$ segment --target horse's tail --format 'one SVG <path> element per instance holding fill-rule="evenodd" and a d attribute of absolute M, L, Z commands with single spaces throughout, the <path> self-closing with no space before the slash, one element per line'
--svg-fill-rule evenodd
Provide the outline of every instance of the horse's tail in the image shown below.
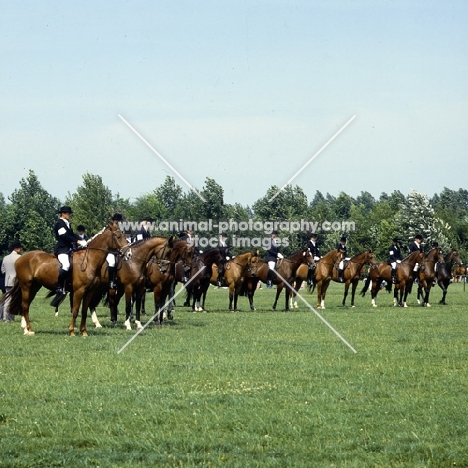
<path fill-rule="evenodd" d="M 316 281 L 314 280 L 313 279 L 312 284 L 308 285 L 308 291 L 311 295 L 314 291 L 316 286 Z"/>
<path fill-rule="evenodd" d="M 370 275 L 368 275 L 366 279 L 365 284 L 361 292 L 361 295 L 363 298 L 368 290 L 371 280 Z"/>
<path fill-rule="evenodd" d="M 18 279 L 16 279 L 13 287 L 1 297 L 0 302 L 3 305 L 8 299 L 9 301 L 8 308 L 8 312 L 14 315 L 21 315 L 22 310 L 21 306 L 22 302 L 22 291 Z"/>
<path fill-rule="evenodd" d="M 243 281 L 240 291 L 239 296 L 248 296 L 248 288 L 247 281 Z"/>

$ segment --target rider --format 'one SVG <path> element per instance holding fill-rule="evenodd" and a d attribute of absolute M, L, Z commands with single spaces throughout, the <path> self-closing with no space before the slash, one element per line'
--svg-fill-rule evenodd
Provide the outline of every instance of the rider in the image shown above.
<path fill-rule="evenodd" d="M 151 237 L 150 231 L 149 231 L 151 227 L 152 219 L 148 217 L 144 217 L 140 222 L 140 228 L 136 231 L 135 236 L 135 241 L 141 241 L 147 239 Z"/>
<path fill-rule="evenodd" d="M 84 247 L 87 245 L 87 241 L 74 234 L 70 224 L 70 220 L 73 213 L 72 209 L 68 206 L 64 205 L 58 211 L 60 217 L 55 224 L 54 231 L 57 242 L 54 249 L 54 255 L 59 259 L 59 272 L 55 298 L 51 302 L 51 306 L 56 307 L 62 302 L 66 294 L 66 284 L 70 275 L 70 254 L 79 246 Z"/>
<path fill-rule="evenodd" d="M 388 251 L 389 257 L 387 263 L 392 267 L 391 271 L 391 275 L 392 283 L 395 284 L 396 282 L 396 268 L 397 264 L 401 262 L 402 258 L 401 251 L 399 244 L 399 239 L 395 236 L 392 241 L 392 246 L 389 247 Z"/>
<path fill-rule="evenodd" d="M 339 243 L 337 244 L 336 249 L 343 253 L 343 258 L 340 262 L 338 268 L 338 281 L 342 283 L 344 282 L 344 262 L 345 260 L 349 260 L 350 258 L 347 254 L 347 249 L 346 245 L 347 239 L 343 235 L 340 239 Z"/>
<path fill-rule="evenodd" d="M 224 277 L 225 264 L 230 260 L 232 256 L 229 250 L 230 248 L 227 241 L 228 235 L 224 232 L 222 232 L 219 237 L 218 246 L 220 252 L 221 258 L 221 268 L 219 269 L 217 283 L 220 288 L 222 284 L 223 275 Z"/>
<path fill-rule="evenodd" d="M 422 239 L 422 235 L 418 234 L 414 236 L 414 241 L 410 246 L 410 254 L 414 252 L 423 252 Z M 419 263 L 415 263 L 414 267 L 413 272 L 417 272 L 419 269 Z M 415 283 L 419 283 L 419 278 L 418 280 L 417 275 L 414 275 L 415 279 L 414 280 Z"/>
<path fill-rule="evenodd" d="M 321 254 L 318 245 L 317 237 L 318 237 L 316 233 L 311 233 L 309 239 L 307 243 L 307 247 L 309 250 L 314 260 L 314 262 L 318 262 L 321 258 Z M 307 285 L 311 285 L 313 281 L 314 271 L 316 265 L 315 264 L 308 270 Z"/>
<path fill-rule="evenodd" d="M 270 247 L 266 252 L 265 260 L 268 264 L 269 267 L 267 279 L 267 288 L 270 289 L 272 288 L 272 284 L 275 277 L 275 270 L 277 259 L 283 258 L 283 255 L 280 253 L 279 248 L 280 242 L 278 238 L 278 233 L 275 229 L 271 234 L 271 238 Z"/>
<path fill-rule="evenodd" d="M 117 289 L 116 275 L 117 271 L 116 260 L 116 254 L 113 252 L 109 252 L 106 257 L 106 259 L 108 266 L 109 285 L 109 289 Z M 112 222 L 117 223 L 122 222 L 123 220 L 122 214 L 116 212 L 112 217 Z"/>

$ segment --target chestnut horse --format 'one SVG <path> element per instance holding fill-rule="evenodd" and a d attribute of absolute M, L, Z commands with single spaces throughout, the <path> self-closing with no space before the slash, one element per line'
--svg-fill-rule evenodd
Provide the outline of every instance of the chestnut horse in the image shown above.
<path fill-rule="evenodd" d="M 419 280 L 417 296 L 418 304 L 420 303 L 420 297 L 423 298 L 422 306 L 430 307 L 429 299 L 430 291 L 437 276 L 437 270 L 444 261 L 440 247 L 433 247 L 426 256 L 423 263 L 424 268 L 419 270 L 418 278 Z"/>
<path fill-rule="evenodd" d="M 297 270 L 302 265 L 312 265 L 314 262 L 312 255 L 309 249 L 305 247 L 289 256 L 279 260 L 275 272 L 275 278 L 273 283 L 277 284 L 276 297 L 272 309 L 276 310 L 277 301 L 284 287 L 285 289 L 285 310 L 289 311 L 289 298 L 290 294 L 294 294 L 293 283 L 295 279 Z"/>
<path fill-rule="evenodd" d="M 239 310 L 237 305 L 239 296 L 244 282 L 245 273 L 251 266 L 253 264 L 258 261 L 258 250 L 256 251 L 249 251 L 237 255 L 224 264 L 223 284 L 227 285 L 229 289 L 229 311 L 237 311 Z M 213 267 L 213 272 L 210 283 L 217 286 L 218 275 L 218 271 L 217 267 Z"/>
<path fill-rule="evenodd" d="M 395 275 L 396 281 L 394 292 L 394 306 L 407 307 L 406 300 L 408 295 L 411 291 L 414 276 L 419 273 L 413 271 L 415 264 L 418 262 L 421 266 L 424 259 L 424 253 L 416 251 L 407 256 L 404 260 L 397 264 Z M 360 294 L 364 297 L 372 281 L 371 293 L 372 303 L 373 307 L 377 307 L 376 297 L 384 279 L 387 283 L 386 289 L 389 293 L 392 288 L 391 266 L 386 262 L 378 262 L 375 268 L 370 269 L 364 286 Z"/>
<path fill-rule="evenodd" d="M 343 259 L 343 254 L 341 250 L 336 249 L 329 252 L 325 255 L 317 262 L 311 292 L 317 287 L 317 308 L 325 309 L 325 299 L 327 290 L 331 280 L 334 278 L 333 270 L 337 271 L 339 263 Z"/>
<path fill-rule="evenodd" d="M 95 289 L 100 283 L 101 268 L 105 261 L 107 255 L 110 251 L 115 252 L 128 244 L 117 223 L 111 223 L 88 241 L 87 247 L 74 252 L 71 261 L 72 266 L 71 275 L 73 295 L 72 306 L 72 319 L 68 329 L 70 336 L 75 336 L 74 327 L 81 303 L 82 305 L 80 330 L 83 336 L 88 336 L 86 328 L 86 319 L 88 306 Z M 29 307 L 38 292 L 43 286 L 53 292 L 49 296 L 54 295 L 58 280 L 59 263 L 57 258 L 52 254 L 36 250 L 22 254 L 15 264 L 17 275 L 14 286 L 4 297 L 11 297 L 10 310 L 17 315 L 22 314 L 22 325 L 25 335 L 34 335 L 29 319 Z"/>
<path fill-rule="evenodd" d="M 164 317 L 163 309 L 169 296 L 173 296 L 175 289 L 175 281 L 176 265 L 180 262 L 190 268 L 194 254 L 195 248 L 193 245 L 185 240 L 176 240 L 173 244 L 171 253 L 168 260 L 160 260 L 154 257 L 151 258 L 146 267 L 146 276 L 152 286 L 153 290 L 155 310 L 155 323 L 159 325 L 163 325 Z M 171 303 L 174 299 L 171 297 Z"/>
<path fill-rule="evenodd" d="M 350 285 L 352 285 L 351 307 L 355 307 L 354 303 L 356 290 L 360 279 L 363 266 L 367 264 L 371 266 L 376 265 L 375 257 L 371 249 L 361 253 L 353 257 L 348 261 L 346 263 L 343 274 L 344 284 L 345 286 L 342 304 L 343 308 L 346 304 L 346 300 Z M 305 265 L 301 265 L 298 269 L 296 275 L 295 288 L 295 292 L 299 291 L 303 281 L 307 280 L 308 269 Z M 332 269 L 332 280 L 339 283 L 337 269 Z M 295 294 L 292 299 L 293 307 L 297 309 L 297 299 Z"/>
<path fill-rule="evenodd" d="M 131 330 L 130 318 L 133 304 L 135 304 L 136 313 L 135 322 L 137 329 L 143 328 L 140 321 L 142 300 L 146 290 L 146 265 L 153 256 L 158 260 L 168 260 L 171 253 L 175 237 L 168 239 L 164 237 L 151 237 L 149 238 L 129 245 L 122 250 L 122 257 L 117 265 L 117 290 L 109 290 L 109 304 L 111 312 L 111 321 L 115 324 L 117 321 L 117 310 L 120 299 L 125 293 L 125 305 L 126 319 L 124 324 L 127 330 Z"/>
<path fill-rule="evenodd" d="M 261 258 L 257 257 L 256 259 L 252 259 L 251 263 L 245 271 L 244 276 L 244 280 L 240 294 L 241 295 L 247 295 L 249 300 L 250 310 L 255 311 L 256 309 L 254 303 L 254 295 L 258 285 L 259 281 L 267 283 L 268 277 L 268 273 L 269 267 L 267 262 Z"/>
<path fill-rule="evenodd" d="M 459 255 L 458 250 L 453 249 L 446 255 L 444 259 L 444 263 L 438 265 L 437 279 L 439 287 L 442 289 L 443 294 L 442 298 L 439 302 L 439 304 L 447 305 L 446 304 L 445 300 L 447 292 L 447 289 L 450 284 L 452 277 L 452 269 L 455 264 L 461 265 L 462 263 L 461 259 Z M 466 270 L 466 267 L 462 267 L 462 268 Z"/>
<path fill-rule="evenodd" d="M 454 282 L 461 282 L 463 279 L 467 274 L 468 267 L 463 265 L 459 265 L 453 270 L 453 274 Z"/>

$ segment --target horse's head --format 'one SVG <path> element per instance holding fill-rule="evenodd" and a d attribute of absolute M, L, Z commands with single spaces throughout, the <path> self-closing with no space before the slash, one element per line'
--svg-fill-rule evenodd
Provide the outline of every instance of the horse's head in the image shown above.
<path fill-rule="evenodd" d="M 445 260 L 447 262 L 452 262 L 453 264 L 462 265 L 463 262 L 462 261 L 459 255 L 458 250 L 454 249 L 447 255 L 447 256 Z"/>
<path fill-rule="evenodd" d="M 315 265 L 315 262 L 312 253 L 311 254 L 309 247 L 308 249 L 307 247 L 302 249 L 303 260 L 303 264 L 304 263 L 308 265 Z"/>
<path fill-rule="evenodd" d="M 365 262 L 371 266 L 371 267 L 375 268 L 375 267 L 377 264 L 374 253 L 373 253 L 372 249 L 369 249 L 366 253 L 366 255 Z"/>

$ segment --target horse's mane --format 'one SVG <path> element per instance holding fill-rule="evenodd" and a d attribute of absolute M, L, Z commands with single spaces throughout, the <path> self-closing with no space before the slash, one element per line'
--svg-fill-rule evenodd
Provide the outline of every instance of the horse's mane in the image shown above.
<path fill-rule="evenodd" d="M 412 255 L 421 253 L 417 251 L 413 251 L 415 252 L 412 252 L 405 257 L 402 261 L 403 262 L 409 259 Z"/>
<path fill-rule="evenodd" d="M 103 228 L 92 237 L 88 240 L 88 243 L 95 239 L 98 236 L 104 233 L 104 232 L 107 228 L 107 226 Z"/>

